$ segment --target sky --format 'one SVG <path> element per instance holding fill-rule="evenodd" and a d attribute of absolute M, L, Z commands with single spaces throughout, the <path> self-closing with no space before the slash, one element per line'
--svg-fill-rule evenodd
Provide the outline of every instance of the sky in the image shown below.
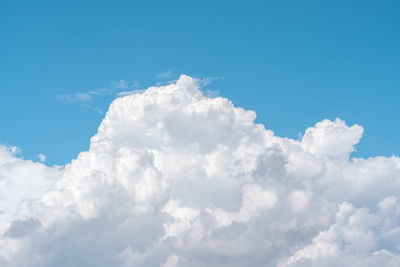
<path fill-rule="evenodd" d="M 353 157 L 363 157 L 400 155 L 400 148 L 398 140 L 400 107 L 399 103 L 400 67 L 399 1 L 155 1 L 4 1 L 0 4 L 0 128 L 0 144 L 20 147 L 25 159 L 40 160 L 39 154 L 45 155 L 47 165 L 62 165 L 77 157 L 78 153 L 88 149 L 90 137 L 94 135 L 110 104 L 121 91 L 138 90 L 173 80 L 184 74 L 203 80 L 204 90 L 231 100 L 235 105 L 257 113 L 256 122 L 263 124 L 277 135 L 296 139 L 303 135 L 306 128 L 326 118 L 332 120 L 338 117 L 350 125 L 356 123 L 364 127 L 364 134 L 354 153 Z"/>

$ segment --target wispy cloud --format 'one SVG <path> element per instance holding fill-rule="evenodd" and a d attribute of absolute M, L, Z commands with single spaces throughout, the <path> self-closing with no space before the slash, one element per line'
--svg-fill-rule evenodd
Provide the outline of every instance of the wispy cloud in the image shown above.
<path fill-rule="evenodd" d="M 104 95 L 105 94 L 110 93 L 110 89 L 105 88 L 101 88 L 101 89 L 94 90 L 72 94 L 65 94 L 57 95 L 57 99 L 64 100 L 71 103 L 79 103 L 86 104 L 92 101 L 94 96 Z"/>
<path fill-rule="evenodd" d="M 111 87 L 114 91 L 119 90 L 125 91 L 126 90 L 131 90 L 133 88 L 138 88 L 139 86 L 139 82 L 137 81 L 130 82 L 125 80 L 118 80 L 120 81 L 113 82 L 111 83 Z"/>
<path fill-rule="evenodd" d="M 198 85 L 203 94 L 204 95 L 208 97 L 216 97 L 220 95 L 220 93 L 218 89 L 210 89 L 206 87 L 211 84 L 213 81 L 218 80 L 222 80 L 225 78 L 221 77 L 205 77 L 203 78 L 196 78 L 194 79 L 196 84 Z"/>
<path fill-rule="evenodd" d="M 161 80 L 164 79 L 170 79 L 177 78 L 177 73 L 176 75 L 173 71 L 169 70 L 168 71 L 161 73 L 155 75 L 157 79 Z"/>
<path fill-rule="evenodd" d="M 121 97 L 133 94 L 137 94 L 141 93 L 145 91 L 144 89 L 137 89 L 133 90 L 127 91 L 122 91 L 118 93 L 117 92 L 117 96 Z"/>
<path fill-rule="evenodd" d="M 57 99 L 67 102 L 72 103 L 76 103 L 81 105 L 86 108 L 93 110 L 101 114 L 104 113 L 101 108 L 95 105 L 95 97 L 115 95 L 120 96 L 125 94 L 129 94 L 133 89 L 138 87 L 139 83 L 136 81 L 132 81 L 132 82 L 121 79 L 121 80 L 110 83 L 109 87 L 105 88 L 101 88 L 84 92 L 80 92 L 72 94 L 63 94 L 57 95 Z"/>

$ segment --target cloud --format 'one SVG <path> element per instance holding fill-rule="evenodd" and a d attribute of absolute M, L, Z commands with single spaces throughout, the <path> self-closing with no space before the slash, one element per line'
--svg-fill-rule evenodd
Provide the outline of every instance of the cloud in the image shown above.
<path fill-rule="evenodd" d="M 43 154 L 41 153 L 37 155 L 40 161 L 43 162 L 48 158 Z"/>
<path fill-rule="evenodd" d="M 79 104 L 84 107 L 95 111 L 101 114 L 104 113 L 101 108 L 94 104 L 95 97 L 104 96 L 108 95 L 108 96 L 112 95 L 123 96 L 128 95 L 135 91 L 133 88 L 137 88 L 140 84 L 136 81 L 131 82 L 124 80 L 118 80 L 120 81 L 111 82 L 109 88 L 101 88 L 94 90 L 90 90 L 85 92 L 81 92 L 73 94 L 63 94 L 57 95 L 57 99 L 70 103 L 75 103 Z"/>
<path fill-rule="evenodd" d="M 130 82 L 125 80 L 118 80 L 120 81 L 112 82 L 111 85 L 111 91 L 119 90 L 122 92 L 129 90 L 133 89 L 131 88 L 135 88 L 139 87 L 139 82 L 137 81 Z"/>
<path fill-rule="evenodd" d="M 104 88 L 100 88 L 102 89 L 93 90 L 81 93 L 71 94 L 58 95 L 57 97 L 61 100 L 64 100 L 73 103 L 79 103 L 86 104 L 92 101 L 93 100 L 93 96 L 96 96 L 106 94 L 111 92 L 111 89 Z"/>
<path fill-rule="evenodd" d="M 89 150 L 81 152 L 76 159 L 62 167 L 48 167 L 41 163 L 21 159 L 16 148 L 0 146 L 0 266 L 278 266 L 400 266 L 400 206 L 398 195 L 400 188 L 400 157 L 349 158 L 362 135 L 364 129 L 358 125 L 349 126 L 342 120 L 324 120 L 307 129 L 300 140 L 279 137 L 260 124 L 254 124 L 256 113 L 236 107 L 227 99 L 220 97 L 207 97 L 200 91 L 195 79 L 182 75 L 176 82 L 165 86 L 156 87 L 115 99 L 112 103 L 96 134 L 91 138 Z"/>
<path fill-rule="evenodd" d="M 118 93 L 117 92 L 117 96 L 121 97 L 133 94 L 139 94 L 144 92 L 146 90 L 142 89 L 138 89 L 134 90 L 126 91 L 122 91 Z"/>
<path fill-rule="evenodd" d="M 156 77 L 158 79 L 172 79 L 177 77 L 177 73 L 176 75 L 173 71 L 170 70 L 166 71 L 167 72 L 157 74 Z"/>

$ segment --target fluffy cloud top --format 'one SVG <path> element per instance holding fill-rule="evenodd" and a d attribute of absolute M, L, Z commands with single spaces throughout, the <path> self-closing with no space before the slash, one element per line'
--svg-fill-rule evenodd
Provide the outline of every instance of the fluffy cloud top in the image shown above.
<path fill-rule="evenodd" d="M 7 266 L 292 266 L 400 266 L 400 206 L 398 193 L 400 189 L 400 161 L 398 157 L 348 158 L 362 136 L 363 128 L 358 125 L 348 126 L 340 119 L 323 121 L 307 129 L 301 141 L 277 137 L 262 125 L 254 123 L 255 113 L 236 107 L 227 99 L 220 97 L 210 98 L 203 95 L 192 78 L 183 75 L 174 84 L 158 87 L 151 87 L 142 92 L 118 98 L 112 103 L 96 135 L 92 137 L 89 150 L 80 153 L 77 159 L 62 167 L 48 167 L 41 163 L 21 159 L 13 147 L 0 147 L 0 266 Z"/>

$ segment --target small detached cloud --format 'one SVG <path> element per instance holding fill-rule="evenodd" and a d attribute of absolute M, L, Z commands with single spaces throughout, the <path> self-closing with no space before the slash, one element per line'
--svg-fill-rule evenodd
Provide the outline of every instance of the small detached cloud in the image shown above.
<path fill-rule="evenodd" d="M 86 104 L 92 101 L 93 100 L 93 96 L 96 96 L 106 94 L 111 92 L 111 90 L 106 88 L 100 88 L 102 89 L 92 90 L 87 92 L 72 94 L 68 94 L 60 95 L 56 96 L 61 100 L 64 100 L 73 103 L 79 103 Z"/>
<path fill-rule="evenodd" d="M 156 74 L 156 78 L 160 80 L 164 80 L 166 79 L 170 80 L 177 77 L 178 75 L 173 72 L 170 70 L 167 71 L 163 73 Z"/>
<path fill-rule="evenodd" d="M 349 125 L 341 119 L 324 120 L 310 127 L 296 140 L 277 136 L 263 125 L 255 123 L 256 113 L 236 106 L 229 100 L 220 96 L 209 97 L 201 91 L 198 80 L 182 75 L 175 82 L 162 86 L 154 86 L 140 92 L 117 98 L 111 104 L 95 135 L 90 140 L 90 148 L 63 167 L 49 167 L 41 163 L 22 159 L 15 148 L 0 145 L 0 266 L 135 266 L 193 267 L 212 266 L 278 266 L 283 267 L 306 266 L 400 266 L 400 158 L 396 156 L 388 157 L 350 158 L 365 129 L 358 125 Z M 127 88 L 123 82 L 117 86 Z"/>
<path fill-rule="evenodd" d="M 45 162 L 47 158 L 44 154 L 41 153 L 37 155 L 37 156 L 41 162 Z"/>
<path fill-rule="evenodd" d="M 125 91 L 130 90 L 133 88 L 138 88 L 139 86 L 139 82 L 137 81 L 130 82 L 125 80 L 118 80 L 120 81 L 113 82 L 111 83 L 111 87 L 113 90 L 113 91 L 117 90 L 118 91 Z"/>
<path fill-rule="evenodd" d="M 112 82 L 108 88 L 101 88 L 94 90 L 90 90 L 86 92 L 81 92 L 73 94 L 63 94 L 57 95 L 57 99 L 70 103 L 76 103 L 81 105 L 86 108 L 93 110 L 101 114 L 105 114 L 104 113 L 101 108 L 95 104 L 95 98 L 102 96 L 112 96 L 116 95 L 118 96 L 127 95 L 131 93 L 133 88 L 137 88 L 140 84 L 136 81 L 131 82 L 124 80 L 120 80 L 118 81 Z"/>

